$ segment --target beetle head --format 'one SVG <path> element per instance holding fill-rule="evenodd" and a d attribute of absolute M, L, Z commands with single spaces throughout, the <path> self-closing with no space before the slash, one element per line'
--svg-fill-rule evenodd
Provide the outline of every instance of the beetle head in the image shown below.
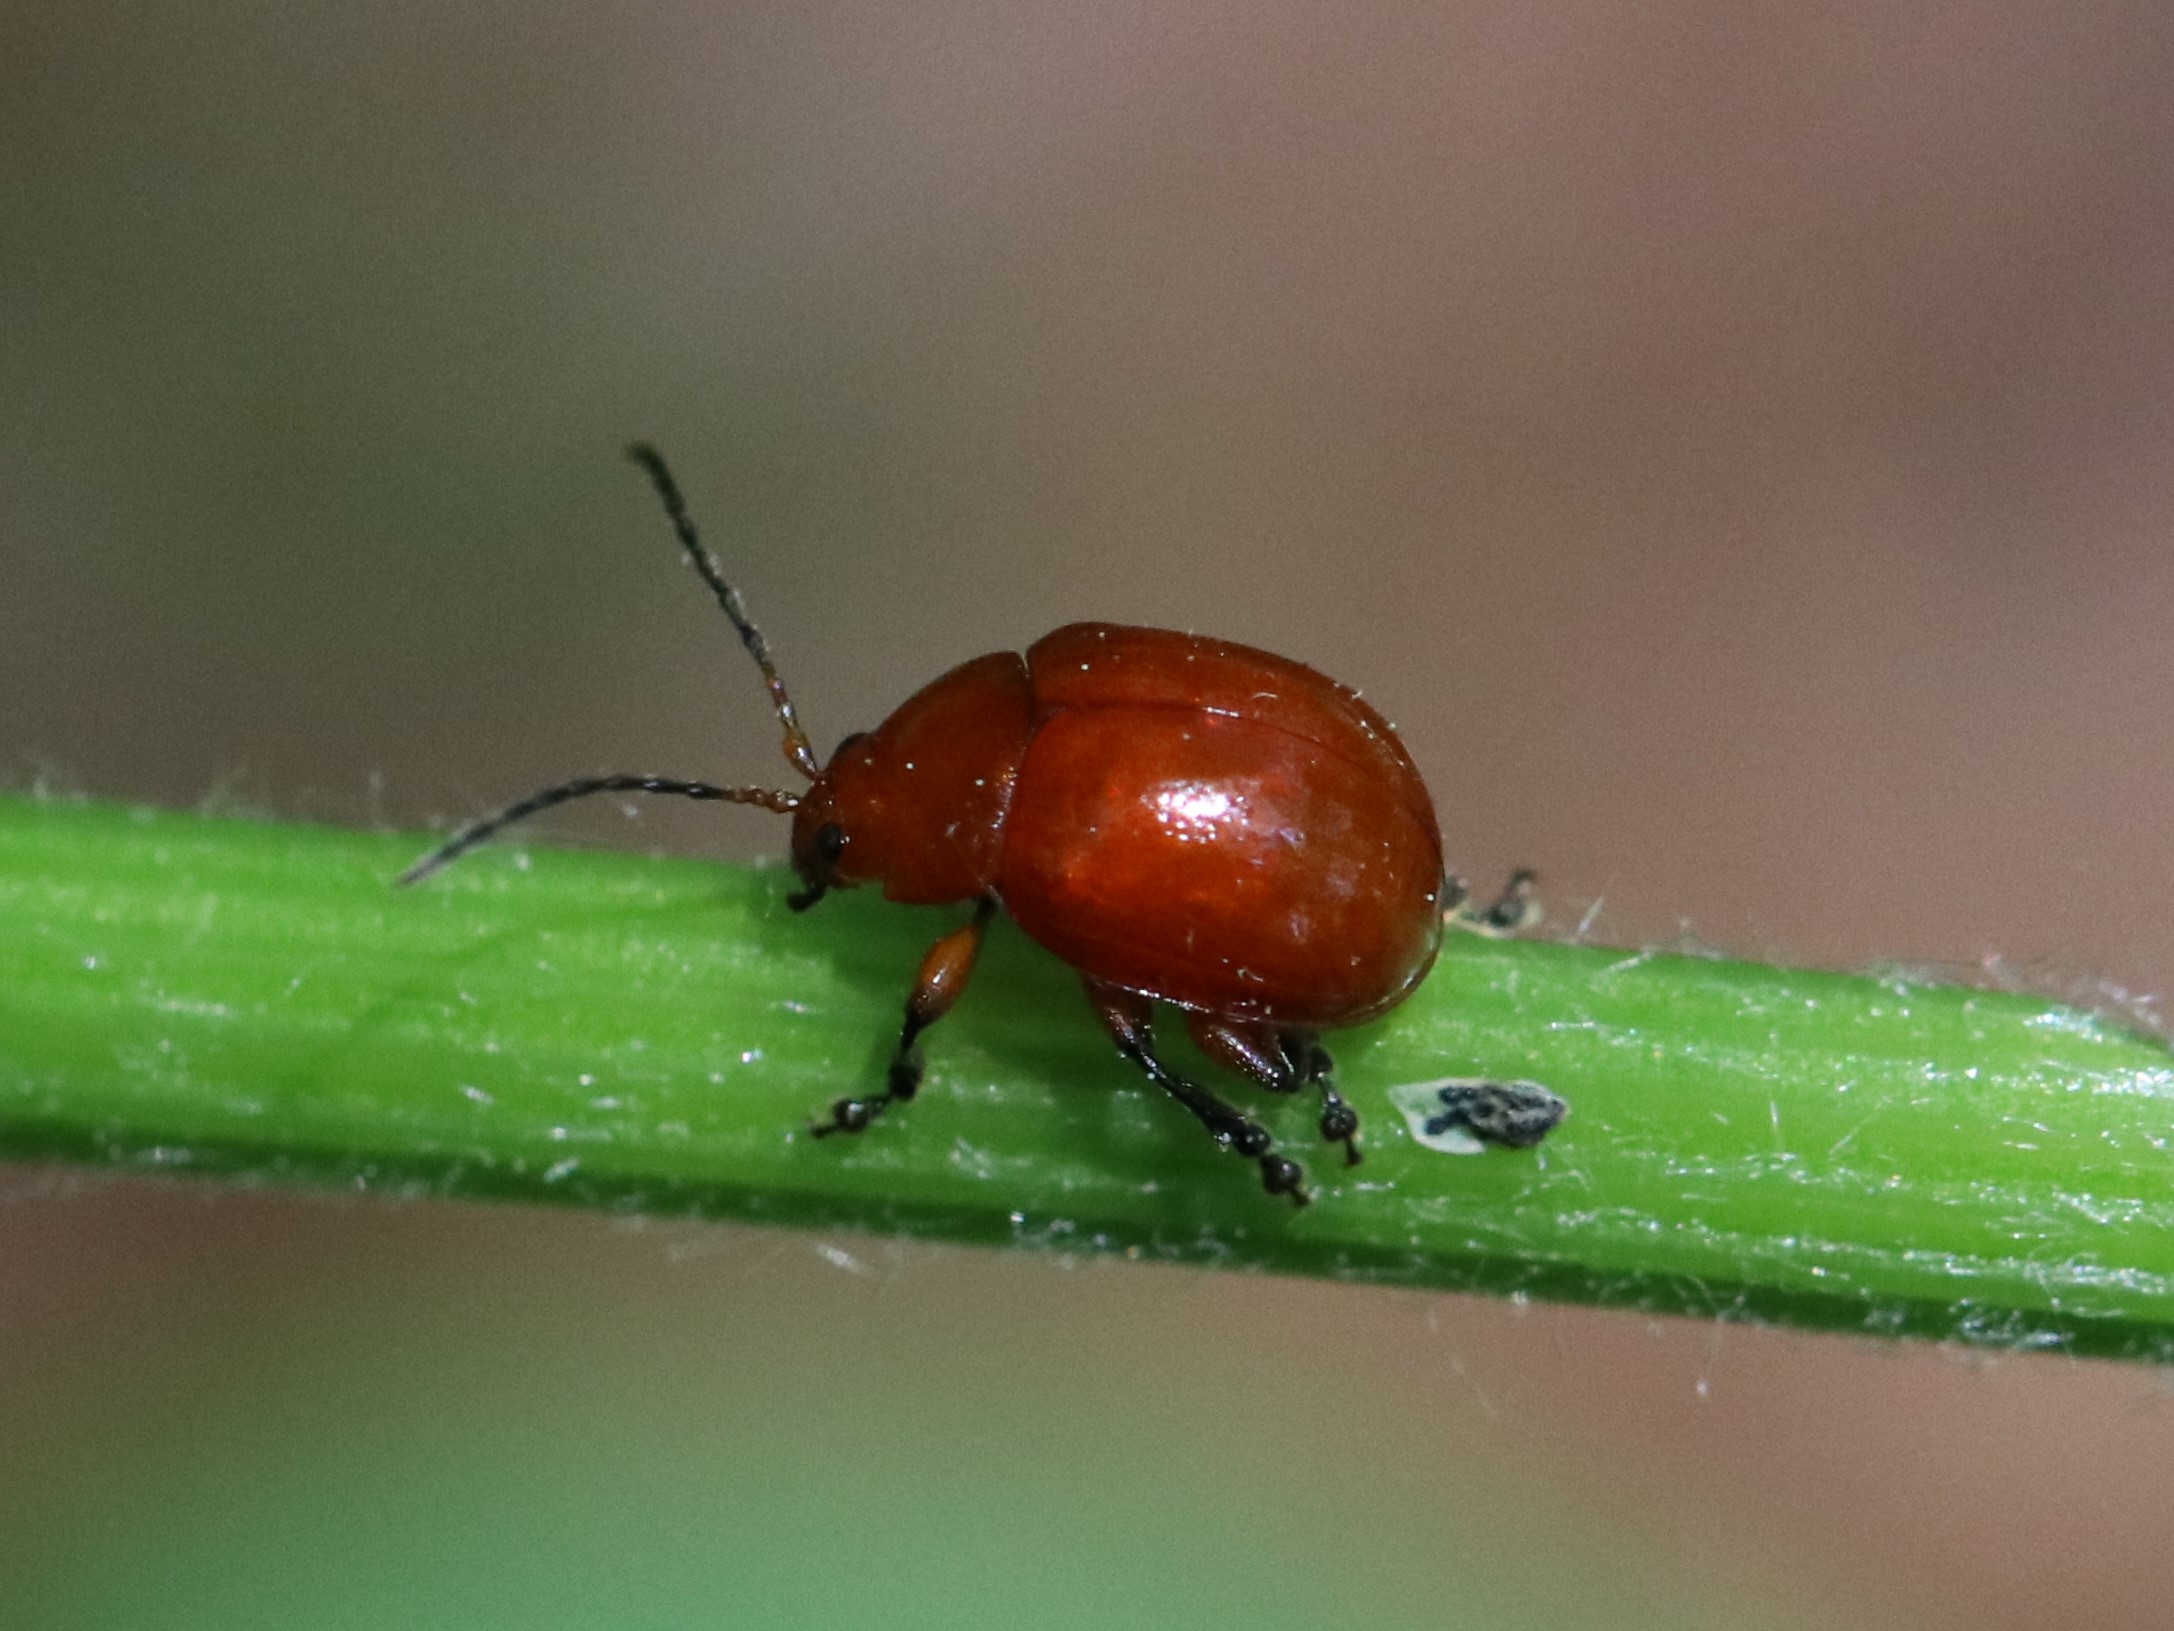
<path fill-rule="evenodd" d="M 845 739 L 795 808 L 791 839 L 791 860 L 803 887 L 788 897 L 788 904 L 796 913 L 812 906 L 833 888 L 849 887 L 865 879 L 853 870 L 849 859 L 855 828 L 865 828 L 871 813 L 866 793 L 869 736 L 862 732 Z"/>

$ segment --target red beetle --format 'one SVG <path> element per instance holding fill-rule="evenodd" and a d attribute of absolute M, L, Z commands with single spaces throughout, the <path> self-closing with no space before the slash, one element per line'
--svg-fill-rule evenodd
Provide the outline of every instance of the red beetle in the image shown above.
<path fill-rule="evenodd" d="M 1165 1065 L 1154 1049 L 1152 1003 L 1171 1003 L 1206 1056 L 1276 1092 L 1319 1090 L 1321 1135 L 1357 1162 L 1358 1116 L 1336 1091 L 1318 1032 L 1376 1018 L 1405 998 L 1428 972 L 1463 887 L 1446 878 L 1432 800 L 1393 728 L 1355 693 L 1302 664 L 1252 648 L 1169 630 L 1086 623 L 1056 629 L 1023 654 L 995 653 L 961 664 L 913 695 L 873 732 L 850 736 L 820 765 L 757 629 L 703 545 L 661 455 L 642 443 L 629 452 L 651 475 L 681 541 L 762 672 L 783 728 L 786 756 L 812 784 L 804 793 L 628 775 L 589 776 L 544 789 L 462 830 L 402 876 L 418 882 L 514 821 L 590 793 L 644 792 L 750 804 L 793 815 L 792 860 L 802 886 L 788 902 L 803 911 L 833 888 L 880 882 L 887 899 L 916 904 L 975 902 L 973 918 L 937 941 L 921 963 L 883 1092 L 839 1100 L 815 1134 L 863 1131 L 889 1103 L 913 1098 L 923 1074 L 917 1039 L 965 990 L 987 924 L 1001 905 L 1025 932 L 1075 968 L 1118 1049 L 1201 1121 L 1218 1143 L 1258 1162 L 1267 1190 L 1305 1204 L 1304 1173 L 1251 1117 Z M 1503 1116 L 1499 1093 L 1474 1092 L 1467 1125 L 1499 1142 L 1531 1143 L 1547 1129 Z M 1506 928 L 1521 918 L 1531 874 L 1520 872 L 1482 922 Z"/>

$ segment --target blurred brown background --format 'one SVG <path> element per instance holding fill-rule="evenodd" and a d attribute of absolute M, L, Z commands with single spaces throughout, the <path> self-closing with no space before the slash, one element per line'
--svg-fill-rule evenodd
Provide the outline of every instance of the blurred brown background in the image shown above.
<path fill-rule="evenodd" d="M 1299 6 L 235 4 L 156 10 L 31 0 L 0 18 L 0 779 L 377 824 L 465 814 L 562 773 L 605 767 L 742 779 L 770 774 L 776 739 L 756 687 L 617 448 L 643 434 L 668 450 L 826 747 L 950 663 L 1086 616 L 1195 627 L 1291 653 L 1362 687 L 1398 720 L 1437 793 L 1455 864 L 1483 882 L 1537 864 L 1554 929 L 1856 968 L 1888 960 L 2115 1001 L 2170 987 L 2174 680 L 2174 14 L 2159 6 Z M 2158 1626 L 2174 1483 L 2174 1407 L 2158 1374 L 1288 1285 L 907 1254 L 872 1291 L 791 1236 L 620 1236 L 587 1219 L 216 1195 L 0 1174 L 0 1436 L 99 1351 L 153 1392 L 177 1321 L 250 1322 L 290 1274 L 321 1288 L 388 1256 L 426 1299 L 488 1284 L 666 1323 L 758 1289 L 763 1323 L 846 1316 L 913 1410 L 911 1376 L 1024 1320 L 1137 1321 L 1138 1387 L 1204 1353 L 1247 1356 L 1178 1440 L 1231 1433 L 1260 1377 L 1319 1369 L 1347 1401 L 1410 1388 L 1461 1443 L 1518 1466 L 1642 1558 L 1654 1601 L 1715 1582 L 1793 1623 Z M 778 845 L 774 822 L 655 808 L 563 824 L 615 843 L 749 855 Z M 765 1263 L 756 1279 L 705 1272 L 712 1253 Z M 1423 1510 L 1430 1472 L 1393 1474 Z"/>

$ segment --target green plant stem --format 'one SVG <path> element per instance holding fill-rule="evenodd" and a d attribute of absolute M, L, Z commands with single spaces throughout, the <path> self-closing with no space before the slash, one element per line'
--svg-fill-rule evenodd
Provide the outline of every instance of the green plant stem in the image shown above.
<path fill-rule="evenodd" d="M 1314 1106 L 1234 1089 L 1307 1164 L 1317 1200 L 1294 1211 L 1114 1056 L 1066 969 L 1000 922 L 966 1001 L 927 1038 L 927 1086 L 860 1137 L 811 1138 L 808 1125 L 835 1098 L 879 1085 L 912 970 L 956 913 L 890 906 L 862 891 L 793 917 L 779 870 L 501 846 L 412 891 L 390 885 L 427 840 L 67 802 L 0 798 L 0 1156 L 777 1221 L 1636 1306 L 1650 1310 L 2163 1359 L 2174 1357 L 2174 1060 L 2160 1043 L 2045 1000 L 1926 983 L 1455 934 L 1424 989 L 1382 1023 L 1334 1037 L 1342 1085 L 1364 1118 L 1365 1163 L 1349 1170 L 1313 1137 Z M 1420 1145 L 1385 1097 L 1396 1083 L 1472 1075 L 1539 1079 L 1572 1101 L 1574 1115 L 1538 1149 L 1459 1157 Z"/>

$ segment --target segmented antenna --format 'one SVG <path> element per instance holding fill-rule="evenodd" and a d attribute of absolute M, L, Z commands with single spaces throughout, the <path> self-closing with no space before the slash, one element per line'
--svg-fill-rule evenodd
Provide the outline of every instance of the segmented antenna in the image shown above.
<path fill-rule="evenodd" d="M 396 881 L 401 887 L 423 881 L 511 824 L 571 800 L 600 793 L 631 792 L 680 796 L 696 800 L 723 801 L 752 805 L 787 814 L 799 807 L 799 797 L 788 792 L 752 787 L 724 788 L 705 783 L 653 776 L 614 774 L 579 778 L 535 792 L 493 814 L 469 824 L 411 866 Z"/>
<path fill-rule="evenodd" d="M 405 871 L 396 882 L 407 886 L 423 881 L 514 823 L 568 801 L 596 794 L 633 792 L 753 805 L 787 815 L 800 807 L 799 794 L 761 787 L 721 787 L 706 783 L 651 775 L 608 774 L 580 777 L 538 791 L 464 827 Z M 627 451 L 649 474 L 680 540 L 761 671 L 784 734 L 785 755 L 811 782 L 820 776 L 820 765 L 772 662 L 763 635 L 747 616 L 739 597 L 701 543 L 682 496 L 660 453 L 648 443 L 636 443 Z"/>
<path fill-rule="evenodd" d="M 773 664 L 765 638 L 747 614 L 737 590 L 726 581 L 719 566 L 700 541 L 684 499 L 660 452 L 648 442 L 636 442 L 627 449 L 628 456 L 648 472 L 680 541 L 761 672 L 783 730 L 783 749 L 793 765 L 812 781 L 820 775 L 820 765 L 786 689 Z"/>

